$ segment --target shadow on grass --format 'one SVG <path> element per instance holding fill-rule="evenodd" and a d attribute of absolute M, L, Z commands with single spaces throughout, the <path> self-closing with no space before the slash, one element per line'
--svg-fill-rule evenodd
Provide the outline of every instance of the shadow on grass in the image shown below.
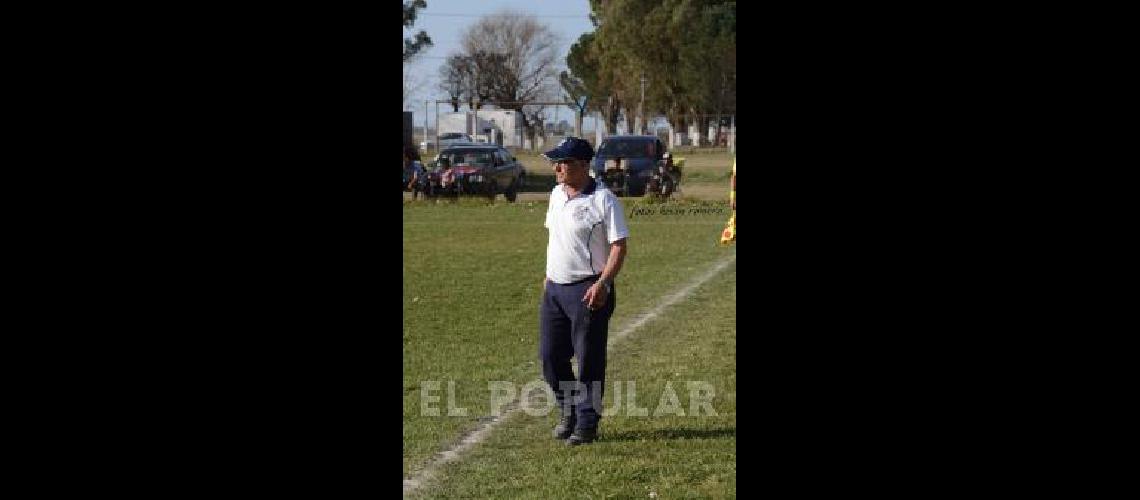
<path fill-rule="evenodd" d="M 600 440 L 609 441 L 639 441 L 646 440 L 653 441 L 687 439 L 711 439 L 727 437 L 735 437 L 736 433 L 735 427 L 728 428 L 702 429 L 658 429 L 650 431 L 639 431 L 612 433 L 600 432 Z"/>

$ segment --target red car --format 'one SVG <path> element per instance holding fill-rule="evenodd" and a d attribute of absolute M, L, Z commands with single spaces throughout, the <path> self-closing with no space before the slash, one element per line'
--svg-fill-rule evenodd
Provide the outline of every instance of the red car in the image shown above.
<path fill-rule="evenodd" d="M 496 145 L 469 144 L 451 146 L 442 150 L 433 163 L 433 167 L 430 176 L 434 192 L 438 194 L 449 194 L 458 195 L 467 194 L 482 195 L 491 198 L 500 193 L 510 202 L 517 200 L 517 193 L 522 188 L 525 177 L 525 171 L 522 165 L 508 150 Z M 440 167 L 441 159 L 451 166 L 451 171 L 448 175 L 455 179 L 446 186 L 443 185 L 444 171 Z"/>

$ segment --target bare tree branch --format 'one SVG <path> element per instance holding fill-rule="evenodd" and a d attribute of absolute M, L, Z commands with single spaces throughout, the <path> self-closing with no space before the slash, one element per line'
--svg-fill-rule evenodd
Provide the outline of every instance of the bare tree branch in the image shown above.
<path fill-rule="evenodd" d="M 551 84 L 556 82 L 558 56 L 557 49 L 559 40 L 556 34 L 532 16 L 512 11 L 505 10 L 483 18 L 470 27 L 461 37 L 464 56 L 473 62 L 472 75 L 474 82 L 470 86 L 482 101 L 501 102 L 503 108 L 523 112 L 523 122 L 529 134 L 533 136 L 535 122 L 541 115 L 541 109 L 537 115 L 529 108 L 524 112 L 525 103 L 533 102 L 551 94 Z"/>

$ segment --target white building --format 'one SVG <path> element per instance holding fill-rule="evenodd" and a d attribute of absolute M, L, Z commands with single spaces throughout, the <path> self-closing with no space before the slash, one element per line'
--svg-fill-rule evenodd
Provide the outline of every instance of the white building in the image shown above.
<path fill-rule="evenodd" d="M 482 109 L 477 112 L 478 120 L 478 127 L 475 121 L 476 113 L 471 111 L 442 113 L 439 116 L 438 133 L 442 134 L 452 132 L 469 134 L 478 141 L 493 142 L 504 146 L 517 147 L 523 146 L 524 133 L 523 120 L 520 112 L 512 110 L 490 109 Z"/>

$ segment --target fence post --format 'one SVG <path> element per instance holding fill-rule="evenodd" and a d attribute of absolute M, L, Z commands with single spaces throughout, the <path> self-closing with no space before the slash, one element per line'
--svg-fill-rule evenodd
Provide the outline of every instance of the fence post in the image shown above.
<path fill-rule="evenodd" d="M 735 116 L 736 115 L 732 115 L 731 123 L 730 136 L 730 153 L 736 154 L 735 153 L 736 133 Z"/>

